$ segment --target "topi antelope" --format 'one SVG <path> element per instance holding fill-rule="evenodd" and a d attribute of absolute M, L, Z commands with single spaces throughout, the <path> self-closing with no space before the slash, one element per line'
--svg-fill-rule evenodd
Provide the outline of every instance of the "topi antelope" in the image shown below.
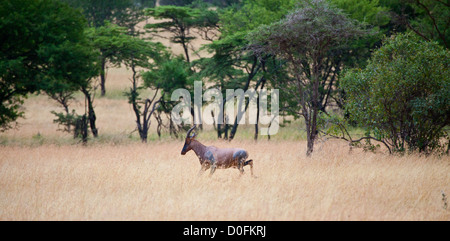
<path fill-rule="evenodd" d="M 243 166 L 250 165 L 251 174 L 253 177 L 253 160 L 245 161 L 248 157 L 248 153 L 245 149 L 231 148 L 219 148 L 212 146 L 205 146 L 195 139 L 196 135 L 195 131 L 191 136 L 191 132 L 195 129 L 196 125 L 195 125 L 190 129 L 188 130 L 187 135 L 184 146 L 181 152 L 181 155 L 185 155 L 188 151 L 193 150 L 199 159 L 201 166 L 199 173 L 200 175 L 205 171 L 211 167 L 210 176 L 215 172 L 216 168 L 222 169 L 231 168 L 229 167 L 237 168 L 240 172 L 242 176 L 244 172 Z"/>

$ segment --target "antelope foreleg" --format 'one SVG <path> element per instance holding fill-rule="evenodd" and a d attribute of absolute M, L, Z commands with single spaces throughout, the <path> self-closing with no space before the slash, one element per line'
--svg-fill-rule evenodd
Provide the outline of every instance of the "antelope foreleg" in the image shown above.
<path fill-rule="evenodd" d="M 238 165 L 237 167 L 240 172 L 241 175 L 245 174 L 244 173 L 244 169 L 243 168 L 245 165 L 245 159 L 242 159 L 238 161 Z"/>
<path fill-rule="evenodd" d="M 210 173 L 209 176 L 212 176 L 216 169 L 216 164 L 213 164 L 211 167 Z"/>

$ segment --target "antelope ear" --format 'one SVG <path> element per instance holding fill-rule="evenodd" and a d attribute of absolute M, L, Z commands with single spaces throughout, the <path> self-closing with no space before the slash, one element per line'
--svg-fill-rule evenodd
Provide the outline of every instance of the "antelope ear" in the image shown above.
<path fill-rule="evenodd" d="M 194 138 L 198 135 L 194 132 L 193 132 L 190 137 L 190 138 Z"/>

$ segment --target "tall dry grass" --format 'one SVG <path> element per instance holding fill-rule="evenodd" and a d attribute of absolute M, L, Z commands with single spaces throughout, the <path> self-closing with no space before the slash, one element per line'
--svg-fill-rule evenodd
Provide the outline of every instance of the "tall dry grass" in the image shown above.
<path fill-rule="evenodd" d="M 210 179 L 207 173 L 197 178 L 200 166 L 195 154 L 191 152 L 184 156 L 180 155 L 183 142 L 170 141 L 147 144 L 75 146 L 67 145 L 60 146 L 46 145 L 35 147 L 4 146 L 0 148 L 0 219 L 5 220 L 450 220 L 450 210 L 444 208 L 442 193 L 450 194 L 450 167 L 448 158 L 409 156 L 399 157 L 355 151 L 348 154 L 348 148 L 340 142 L 329 142 L 309 160 L 304 157 L 305 142 L 298 142 L 238 141 L 230 143 L 216 141 L 207 143 L 222 147 L 239 146 L 247 149 L 255 163 L 255 174 L 259 178 L 252 178 L 248 171 L 242 178 L 236 169 L 217 170 Z"/>

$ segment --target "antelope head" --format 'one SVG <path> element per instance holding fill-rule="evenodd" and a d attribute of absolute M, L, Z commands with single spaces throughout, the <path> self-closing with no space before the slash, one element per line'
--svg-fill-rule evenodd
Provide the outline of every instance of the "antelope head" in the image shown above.
<path fill-rule="evenodd" d="M 190 143 L 195 139 L 196 135 L 196 134 L 194 131 L 191 135 L 191 133 L 196 127 L 196 125 L 193 126 L 193 127 L 188 130 L 187 135 L 185 141 L 185 143 L 181 152 L 181 155 L 185 155 L 186 153 L 192 149 Z"/>

